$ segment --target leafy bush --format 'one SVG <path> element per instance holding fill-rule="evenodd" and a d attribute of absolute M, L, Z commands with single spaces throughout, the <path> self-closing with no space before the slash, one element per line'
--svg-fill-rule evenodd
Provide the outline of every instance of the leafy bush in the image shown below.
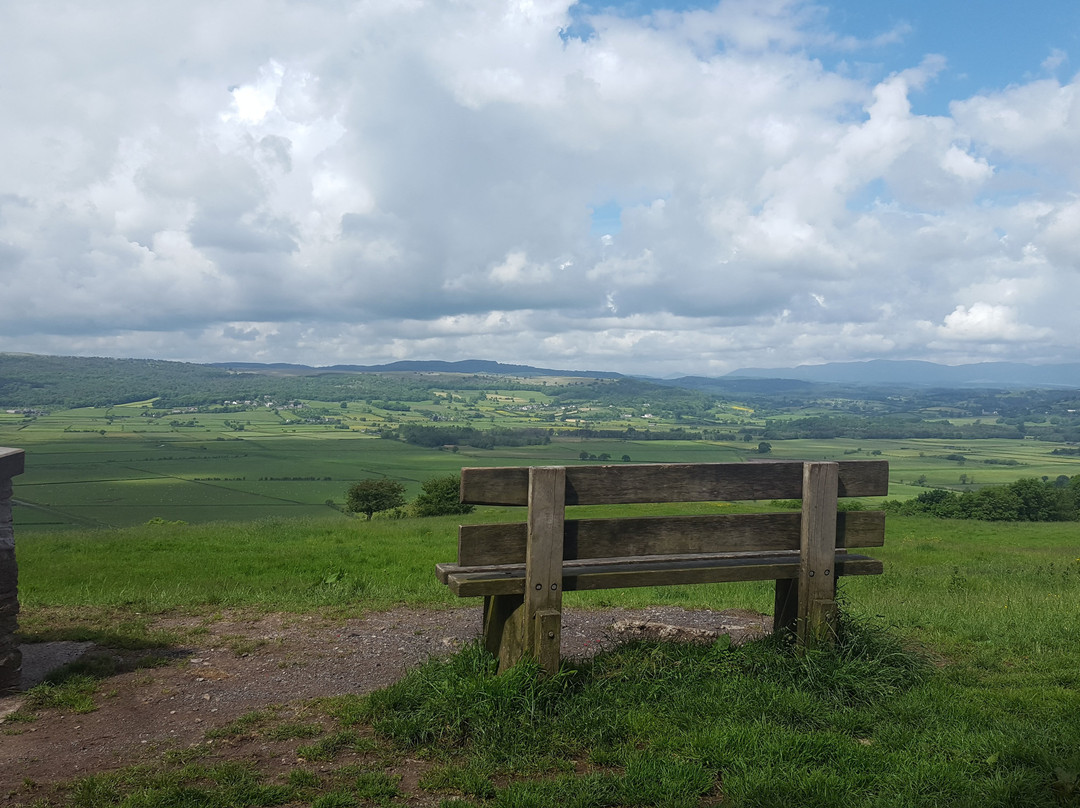
<path fill-rule="evenodd" d="M 423 483 L 421 492 L 417 497 L 414 503 L 414 510 L 416 515 L 422 517 L 472 513 L 474 506 L 460 502 L 460 475 L 448 475 L 443 477 L 431 478 Z"/>
<path fill-rule="evenodd" d="M 349 488 L 347 492 L 346 511 L 366 514 L 368 521 L 372 518 L 373 513 L 399 507 L 405 504 L 405 490 L 402 484 L 394 480 L 373 478 L 360 481 Z"/>

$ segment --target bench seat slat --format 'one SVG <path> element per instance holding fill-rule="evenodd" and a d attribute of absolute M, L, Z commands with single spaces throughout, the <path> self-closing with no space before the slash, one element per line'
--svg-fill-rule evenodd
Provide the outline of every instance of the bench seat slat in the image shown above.
<path fill-rule="evenodd" d="M 563 587 L 565 591 L 576 591 L 647 586 L 798 578 L 800 558 L 797 553 L 753 554 L 690 557 L 658 556 L 583 562 L 568 562 L 563 565 Z M 445 564 L 440 566 L 439 575 L 454 594 L 462 597 L 524 594 L 524 565 L 498 565 L 481 569 Z M 862 575 L 881 574 L 883 567 L 881 560 L 860 555 L 837 553 L 833 575 Z"/>
<path fill-rule="evenodd" d="M 799 549 L 801 513 L 781 513 L 635 517 L 566 520 L 563 547 L 563 561 L 594 559 L 621 556 L 760 551 L 795 551 Z M 459 527 L 458 563 L 463 566 L 524 563 L 528 529 L 525 523 L 474 524 Z M 837 514 L 836 546 L 842 548 L 883 546 L 885 514 L 879 511 L 854 511 Z"/>
<path fill-rule="evenodd" d="M 660 464 L 632 464 L 593 466 L 566 467 L 566 505 L 788 499 L 800 498 L 802 494 L 802 461 L 762 461 L 747 463 Z M 528 505 L 528 467 L 474 467 L 462 469 L 461 502 L 488 505 Z M 888 461 L 839 461 L 839 497 L 884 496 L 888 494 Z"/>

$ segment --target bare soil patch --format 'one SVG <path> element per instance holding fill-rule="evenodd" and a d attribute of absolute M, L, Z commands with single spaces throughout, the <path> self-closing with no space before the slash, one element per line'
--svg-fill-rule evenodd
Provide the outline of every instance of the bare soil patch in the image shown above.
<path fill-rule="evenodd" d="M 212 743 L 206 734 L 250 712 L 276 706 L 278 713 L 303 717 L 306 702 L 317 697 L 367 693 L 400 679 L 406 671 L 434 656 L 444 656 L 480 635 L 481 609 L 472 606 L 438 610 L 399 608 L 343 621 L 312 615 L 271 614 L 252 617 L 229 613 L 216 620 L 172 615 L 157 618 L 151 628 L 169 630 L 182 639 L 179 645 L 167 650 L 168 664 L 112 675 L 99 682 L 96 711 L 80 714 L 53 708 L 40 711 L 36 720 L 12 722 L 9 715 L 26 698 L 21 695 L 0 698 L 0 738 L 0 804 L 25 805 L 47 792 L 52 784 L 157 758 L 165 751 Z M 626 639 L 653 638 L 704 639 L 726 633 L 736 642 L 766 633 L 772 620 L 764 615 L 740 610 L 716 611 L 658 607 L 642 609 L 565 610 L 561 653 L 566 657 L 583 658 Z M 263 739 L 248 743 L 218 741 L 211 752 L 215 757 L 252 761 L 264 769 L 284 768 L 295 763 L 295 744 L 274 744 Z M 90 645 L 69 643 L 57 660 L 77 654 L 115 654 Z M 27 647 L 29 657 L 46 658 L 45 649 Z M 404 772 L 403 786 L 416 775 Z"/>

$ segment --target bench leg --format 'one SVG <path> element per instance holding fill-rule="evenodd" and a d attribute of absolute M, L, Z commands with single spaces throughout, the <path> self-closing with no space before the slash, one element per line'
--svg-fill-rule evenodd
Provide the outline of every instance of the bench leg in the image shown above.
<path fill-rule="evenodd" d="M 789 631 L 793 632 L 797 629 L 798 611 L 798 594 L 799 584 L 798 579 L 777 579 L 775 584 L 773 632 Z"/>
<path fill-rule="evenodd" d="M 834 643 L 836 636 L 835 565 L 836 512 L 838 491 L 838 464 L 831 462 L 806 462 L 804 466 L 802 499 L 800 569 L 798 584 L 798 606 L 797 639 L 800 646 L 808 647 Z"/>
<path fill-rule="evenodd" d="M 543 670 L 549 674 L 553 674 L 558 671 L 561 659 L 561 612 L 556 609 L 543 609 L 536 612 L 534 619 L 533 648 L 533 655 Z"/>
<path fill-rule="evenodd" d="M 548 675 L 556 673 L 560 662 L 563 545 L 565 524 L 565 467 L 534 467 L 529 470 L 529 505 L 524 604 L 525 643 L 531 655 Z"/>
<path fill-rule="evenodd" d="M 526 633 L 524 623 L 524 595 L 498 595 L 484 597 L 483 628 L 483 637 L 485 649 L 498 659 L 498 668 L 499 672 L 509 669 L 523 658 L 526 652 Z"/>
<path fill-rule="evenodd" d="M 483 619 L 483 639 L 485 649 L 499 660 L 498 669 L 500 673 L 508 669 L 527 656 L 534 658 L 547 673 L 558 671 L 560 660 L 561 630 L 561 612 L 554 609 L 540 609 L 532 617 L 532 625 L 528 626 L 529 617 L 523 595 L 485 596 Z"/>

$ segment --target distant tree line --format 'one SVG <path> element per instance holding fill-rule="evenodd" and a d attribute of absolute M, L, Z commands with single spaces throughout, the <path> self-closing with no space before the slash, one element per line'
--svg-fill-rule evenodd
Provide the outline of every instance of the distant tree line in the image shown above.
<path fill-rule="evenodd" d="M 498 446 L 510 446 L 543 445 L 550 443 L 551 438 L 549 430 L 538 428 L 509 428 L 499 427 L 483 430 L 462 426 L 427 426 L 408 424 L 402 424 L 397 431 L 396 436 L 411 444 L 431 448 L 451 445 L 455 446 L 466 445 L 482 449 L 489 449 Z"/>
<path fill-rule="evenodd" d="M 0 354 L 0 405 L 10 407 L 36 406 L 89 407 L 155 399 L 153 407 L 160 408 L 220 406 L 223 401 L 249 401 L 310 399 L 324 401 L 337 401 L 344 399 L 395 402 L 418 402 L 430 399 L 432 380 L 374 374 L 319 373 L 293 376 L 251 372 L 237 372 L 218 367 L 189 363 L 154 360 Z"/>
<path fill-rule="evenodd" d="M 929 515 L 942 518 L 973 519 L 992 521 L 1080 521 L 1080 474 L 1069 477 L 1061 474 L 1054 480 L 1027 478 L 1006 485 L 985 487 L 979 490 L 960 493 L 940 488 L 930 489 L 907 501 L 888 500 L 883 505 L 888 513 L 911 515 Z"/>
<path fill-rule="evenodd" d="M 892 415 L 869 417 L 846 414 L 831 414 L 793 419 L 789 421 L 767 421 L 762 435 L 766 440 L 851 438 L 874 439 L 935 438 L 956 440 L 992 438 L 1021 439 L 1024 433 L 1014 425 L 992 423 L 968 424 L 953 424 L 947 420 L 923 420 L 916 415 Z"/>
<path fill-rule="evenodd" d="M 691 431 L 678 427 L 668 430 L 639 430 L 633 427 L 629 427 L 623 430 L 579 428 L 575 429 L 559 429 L 558 434 L 563 437 L 642 441 L 664 440 L 673 441 L 696 441 L 704 439 L 703 432 Z"/>

